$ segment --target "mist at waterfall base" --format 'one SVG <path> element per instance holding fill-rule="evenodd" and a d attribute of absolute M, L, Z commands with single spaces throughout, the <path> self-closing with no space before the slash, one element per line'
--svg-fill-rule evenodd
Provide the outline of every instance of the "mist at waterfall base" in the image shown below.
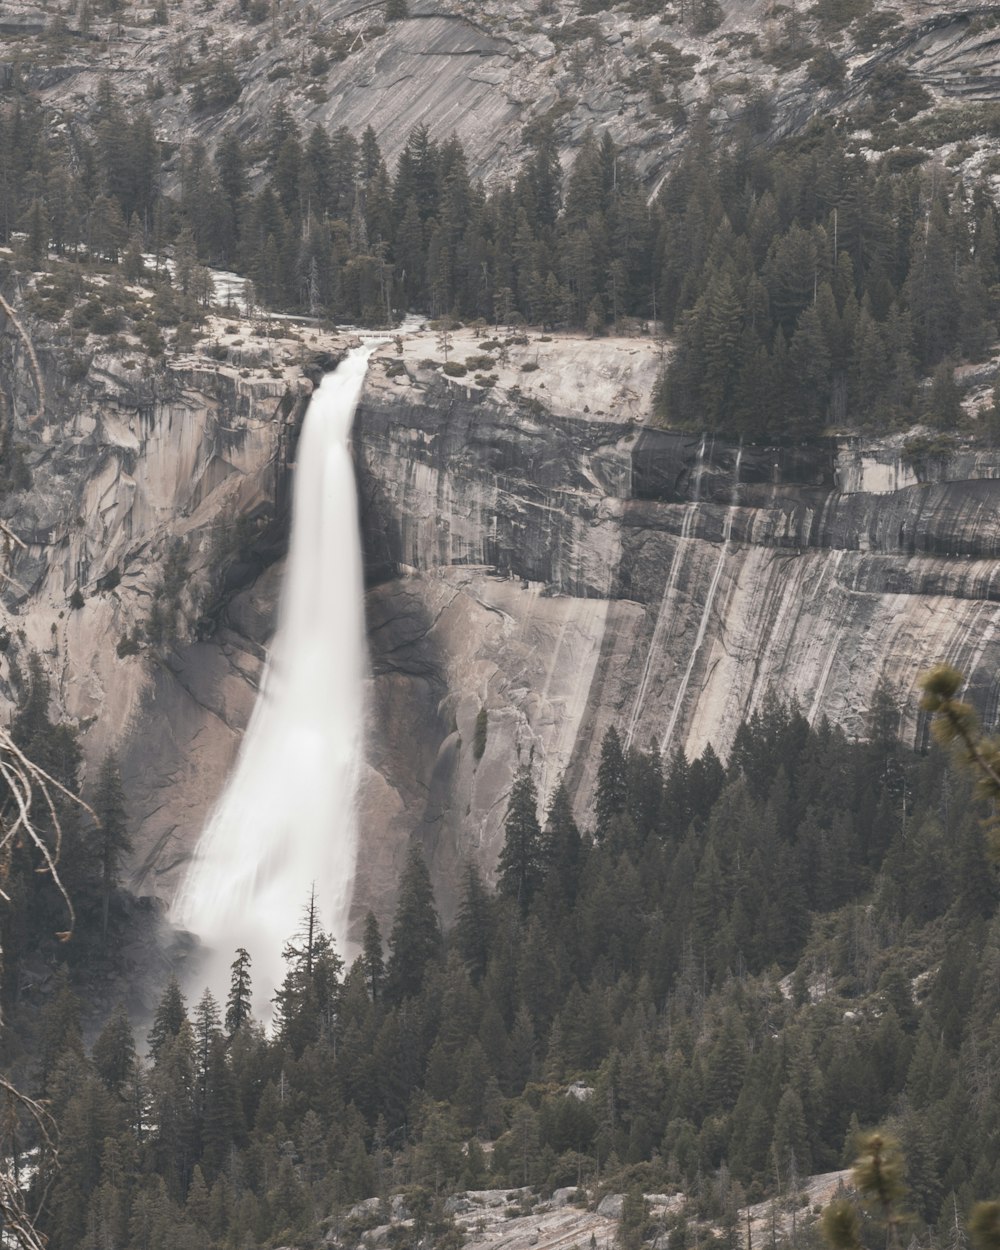
<path fill-rule="evenodd" d="M 297 446 L 290 545 L 275 634 L 261 689 L 229 781 L 204 830 L 188 872 L 170 911 L 174 923 L 198 936 L 205 950 L 187 990 L 196 995 L 207 985 L 222 1005 L 229 990 L 231 965 L 239 946 L 251 953 L 256 1018 L 270 1020 L 272 996 L 286 973 L 281 950 L 298 929 L 314 884 L 320 920 L 343 953 L 358 846 L 355 799 L 362 743 L 365 646 L 361 549 L 355 476 L 349 441 L 352 421 L 374 344 L 353 349 L 336 371 L 325 376 L 310 402 Z"/>

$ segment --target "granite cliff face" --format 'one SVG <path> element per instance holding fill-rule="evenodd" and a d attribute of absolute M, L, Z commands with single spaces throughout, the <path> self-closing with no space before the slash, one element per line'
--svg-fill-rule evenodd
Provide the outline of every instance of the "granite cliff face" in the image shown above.
<path fill-rule="evenodd" d="M 660 352 L 649 340 L 559 340 L 516 347 L 496 389 L 465 385 L 426 367 L 427 337 L 412 332 L 396 366 L 376 358 L 357 418 L 356 444 L 365 531 L 372 680 L 356 916 L 372 905 L 387 913 L 408 841 L 419 836 L 429 849 L 443 912 L 450 916 L 464 859 L 493 871 L 513 770 L 532 753 L 543 798 L 565 772 L 583 813 L 591 800 L 601 736 L 612 723 L 631 741 L 698 754 L 709 742 L 725 756 L 738 723 L 772 689 L 859 735 L 871 688 L 884 675 L 900 702 L 903 740 L 919 747 L 927 735 L 913 698 L 916 674 L 942 657 L 962 668 L 988 723 L 1000 713 L 1000 455 L 966 446 L 938 453 L 915 442 L 844 440 L 787 448 L 732 445 L 642 425 Z M 111 745 L 121 750 L 136 836 L 135 886 L 167 897 L 225 777 L 252 706 L 280 583 L 289 461 L 308 386 L 297 363 L 247 370 L 193 356 L 143 372 L 116 355 L 96 356 L 86 380 L 72 380 L 56 343 L 37 342 L 49 403 L 42 418 L 17 343 L 7 395 L 34 477 L 31 491 L 8 498 L 3 515 L 26 541 L 3 592 L 0 696 L 9 707 L 30 648 L 44 654 L 59 711 L 79 724 L 89 766 Z M 160 645 L 120 646 L 158 607 L 174 619 Z M 473 758 L 474 725 L 481 707 L 489 718 L 485 752 Z M 185 571 L 170 587 L 172 554 L 180 549 Z M 245 529 L 239 545 L 226 542 L 239 517 Z"/>
<path fill-rule="evenodd" d="M 967 448 L 918 460 L 895 442 L 832 441 L 804 448 L 742 447 L 610 420 L 560 417 L 440 385 L 372 388 L 357 417 L 369 562 L 374 725 L 368 828 L 384 830 L 365 850 L 359 893 L 378 897 L 388 888 L 405 839 L 414 830 L 430 847 L 446 910 L 464 857 L 491 869 L 502 841 L 502 819 L 514 768 L 532 752 L 543 797 L 565 772 L 585 813 L 592 797 L 601 736 L 613 724 L 632 742 L 697 755 L 709 743 L 725 757 L 741 719 L 758 707 L 768 690 L 796 699 L 812 722 L 825 715 L 853 735 L 862 734 L 870 691 L 883 676 L 899 701 L 901 738 L 918 748 L 926 742 L 926 726 L 916 709 L 915 678 L 928 665 L 945 658 L 969 675 L 972 697 L 992 723 L 1000 711 L 1000 455 Z M 473 725 L 482 706 L 489 724 L 485 755 L 473 759 Z"/>
<path fill-rule="evenodd" d="M 228 771 L 254 700 L 278 586 L 276 562 L 284 552 L 287 463 L 309 388 L 298 369 L 242 369 L 195 355 L 144 367 L 119 352 L 93 355 L 85 372 L 60 340 L 35 324 L 32 329 L 48 402 L 44 414 L 37 413 L 35 387 L 18 339 L 0 335 L 10 369 L 4 372 L 3 394 L 32 477 L 31 488 L 4 499 L 3 517 L 27 546 L 13 552 L 0 593 L 0 625 L 6 643 L 0 659 L 0 707 L 12 706 L 30 651 L 39 652 L 52 682 L 54 711 L 79 727 L 89 774 L 110 747 L 120 754 L 136 849 L 132 885 L 139 893 L 170 894 L 178 861 L 188 853 Z M 153 642 L 148 627 L 157 616 L 160 634 Z"/>

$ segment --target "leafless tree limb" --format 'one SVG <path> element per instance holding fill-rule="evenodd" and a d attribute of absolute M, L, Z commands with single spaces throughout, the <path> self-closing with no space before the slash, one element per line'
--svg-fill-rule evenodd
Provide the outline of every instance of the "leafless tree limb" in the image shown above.
<path fill-rule="evenodd" d="M 12 1242 L 23 1250 L 46 1250 L 46 1240 L 36 1227 L 37 1212 L 31 1213 L 26 1208 L 17 1158 L 5 1157 L 0 1168 L 0 1220 L 6 1240 L 4 1244 Z M 26 1115 L 33 1125 L 40 1154 L 45 1154 L 51 1166 L 57 1161 L 57 1151 L 55 1143 L 56 1127 L 50 1115 L 40 1103 L 24 1094 L 5 1078 L 0 1075 L 0 1092 L 4 1095 L 12 1115 L 17 1116 Z"/>
<path fill-rule="evenodd" d="M 45 407 L 45 391 L 43 377 L 31 338 L 11 306 L 4 297 L 0 294 L 0 307 L 6 315 L 23 341 L 33 372 L 36 386 L 37 398 L 37 412 L 42 413 Z"/>
<path fill-rule="evenodd" d="M 59 873 L 58 864 L 62 846 L 62 831 L 56 799 L 60 795 L 94 815 L 90 807 L 26 755 L 12 739 L 9 730 L 0 727 L 0 774 L 10 794 L 9 814 L 0 813 L 0 900 L 11 901 L 4 890 L 14 844 L 22 840 L 35 847 L 43 862 L 41 870 L 50 876 L 68 911 L 67 928 L 56 936 L 64 941 L 71 936 L 75 920 L 73 905 Z M 0 1167 L 0 1226 L 3 1230 L 3 1244 L 16 1246 L 23 1250 L 46 1250 L 46 1240 L 36 1229 L 37 1214 L 28 1210 L 16 1153 L 4 1143 Z M 38 1145 L 40 1170 L 50 1175 L 56 1166 L 55 1125 L 42 1105 L 19 1090 L 5 1077 L 0 1074 L 0 1094 L 5 1096 L 14 1122 L 26 1115 Z M 41 828 L 35 816 L 39 803 L 48 814 L 49 833 Z M 46 1166 L 41 1170 L 42 1156 Z"/>
<path fill-rule="evenodd" d="M 27 550 L 26 544 L 0 519 L 0 532 L 11 546 L 16 546 L 23 550 Z"/>
<path fill-rule="evenodd" d="M 8 730 L 0 728 L 0 774 L 7 783 L 16 811 L 15 818 L 0 826 L 0 862 L 5 861 L 16 838 L 20 835 L 34 845 L 44 861 L 44 870 L 50 874 L 67 910 L 69 925 L 58 936 L 64 941 L 71 935 L 75 920 L 73 905 L 60 877 L 57 866 L 62 846 L 62 829 L 53 795 L 54 790 L 94 815 L 88 805 L 25 755 L 12 739 Z M 47 809 L 52 824 L 51 845 L 39 830 L 32 816 L 32 807 L 40 798 Z"/>

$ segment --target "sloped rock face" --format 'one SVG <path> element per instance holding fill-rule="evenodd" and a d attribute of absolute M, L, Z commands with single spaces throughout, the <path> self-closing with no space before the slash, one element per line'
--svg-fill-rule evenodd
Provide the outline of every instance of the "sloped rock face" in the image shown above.
<path fill-rule="evenodd" d="M 968 674 L 970 694 L 991 724 L 1000 710 L 1000 455 L 971 448 L 911 464 L 899 446 L 847 440 L 794 448 L 742 447 L 615 423 L 548 416 L 452 390 L 415 396 L 411 388 L 395 399 L 383 391 L 358 411 L 366 532 L 373 588 L 369 595 L 374 683 L 372 735 L 380 781 L 373 812 L 394 809 L 399 842 L 383 841 L 376 863 L 362 864 L 360 894 L 383 897 L 411 832 L 422 838 L 431 852 L 446 914 L 453 904 L 461 862 L 470 857 L 491 872 L 502 840 L 502 820 L 516 762 L 532 753 L 543 799 L 566 772 L 583 813 L 590 805 L 601 737 L 611 724 L 636 744 L 699 754 L 709 742 L 724 757 L 741 720 L 759 706 L 768 689 L 797 700 L 812 722 L 825 715 L 852 735 L 862 734 L 871 690 L 884 677 L 899 702 L 902 740 L 921 747 L 927 728 L 916 707 L 915 678 L 935 661 L 947 660 Z M 472 757 L 473 725 L 482 706 L 490 726 L 482 760 Z M 417 726 L 418 748 L 405 749 Z"/>
<path fill-rule="evenodd" d="M 133 368 L 119 356 L 95 356 L 85 379 L 70 383 L 60 345 L 39 340 L 35 343 L 46 375 L 47 410 L 37 415 L 30 375 L 18 356 L 3 388 L 33 477 L 31 488 L 4 500 L 4 516 L 28 548 L 16 552 L 0 592 L 0 623 L 10 642 L 0 658 L 0 703 L 8 710 L 17 698 L 17 677 L 32 650 L 40 653 L 52 680 L 54 711 L 79 726 L 88 775 L 109 748 L 120 753 L 136 852 L 132 885 L 140 892 L 170 896 L 179 861 L 189 852 L 230 766 L 253 703 L 276 596 L 274 561 L 284 552 L 285 459 L 305 397 L 285 380 L 243 379 L 233 370 L 192 361 L 171 367 Z M 162 643 L 130 642 L 149 619 L 156 605 L 171 618 Z M 162 585 L 172 553 L 184 552 L 178 588 L 165 592 Z M 238 522 L 250 528 L 237 553 L 229 539 Z M 79 589 L 84 606 L 73 609 L 69 598 Z"/>
<path fill-rule="evenodd" d="M 419 119 L 437 136 L 457 135 L 465 147 L 475 152 L 477 173 L 491 167 L 515 151 L 520 129 L 536 102 L 525 67 L 517 67 L 523 52 L 509 36 L 492 34 L 461 13 L 430 3 L 412 5 L 413 16 L 366 40 L 362 32 L 355 41 L 353 54 L 341 65 L 334 65 L 324 78 L 326 100 L 311 109 L 309 124 L 318 122 L 333 129 L 345 124 L 358 137 L 371 124 L 391 161 L 398 156 L 412 123 L 401 119 Z M 282 57 L 267 49 L 256 60 L 256 72 L 251 72 L 240 111 L 264 114 L 276 96 L 266 74 Z M 330 5 L 326 17 L 331 30 L 358 10 L 353 2 Z"/>
<path fill-rule="evenodd" d="M 490 181 L 514 176 L 539 125 L 552 124 L 563 164 L 568 164 L 589 130 L 609 132 L 653 189 L 687 141 L 685 116 L 706 102 L 714 125 L 729 130 L 747 115 L 747 82 L 758 83 L 774 102 L 773 135 L 795 134 L 818 112 L 828 114 L 864 103 L 878 70 L 889 64 L 912 75 L 942 104 L 996 99 L 1000 85 L 990 5 L 943 0 L 930 7 L 918 0 L 898 0 L 890 12 L 901 24 L 878 51 L 853 45 L 850 33 L 823 30 L 806 11 L 795 22 L 811 42 L 828 46 L 845 63 L 846 79 L 822 86 L 810 74 L 808 53 L 776 75 L 765 54 L 784 40 L 789 12 L 769 0 L 720 0 L 721 25 L 698 35 L 668 5 L 639 17 L 618 7 L 582 16 L 574 0 L 550 0 L 545 6 L 514 0 L 410 0 L 408 19 L 385 23 L 379 6 L 342 0 L 318 6 L 295 0 L 267 23 L 253 23 L 233 0 L 207 7 L 190 0 L 175 0 L 168 25 L 149 24 L 152 5 L 107 15 L 91 14 L 86 29 L 66 14 L 71 44 L 63 56 L 26 57 L 17 72 L 46 104 L 78 121 L 80 101 L 94 98 L 100 79 L 110 76 L 129 107 L 147 109 L 159 134 L 173 145 L 196 137 L 211 150 L 228 129 L 248 140 L 260 139 L 279 100 L 291 110 L 305 134 L 317 123 L 359 135 L 371 125 L 391 166 L 414 125 L 424 122 L 439 141 L 455 133 L 466 148 L 472 176 Z M 190 74 L 210 46 L 232 62 L 242 87 L 238 100 L 224 107 L 196 108 Z M 49 28 L 52 14 L 32 0 L 6 0 L 0 33 L 28 47 Z M 969 156 L 968 172 L 974 181 L 982 174 L 981 158 Z M 163 170 L 169 187 L 179 172 L 176 157 Z M 11 63 L 0 63 L 0 85 L 14 72 Z M 315 67 L 316 52 L 325 48 L 331 53 Z"/>
<path fill-rule="evenodd" d="M 738 725 L 771 688 L 858 735 L 873 684 L 885 676 L 900 702 L 903 740 L 921 746 L 927 733 L 913 698 L 916 674 L 941 658 L 962 668 L 988 724 L 1000 715 L 1000 455 L 970 447 L 913 460 L 898 442 L 847 440 L 793 448 L 746 447 L 656 430 L 613 415 L 567 416 L 554 366 L 541 373 L 547 389 L 501 396 L 426 372 L 387 379 L 375 365 L 357 417 L 355 440 L 365 529 L 372 676 L 356 916 L 372 905 L 385 917 L 409 841 L 418 836 L 428 848 L 443 914 L 450 919 L 467 858 L 493 872 L 517 761 L 532 758 L 543 801 L 565 773 L 583 814 L 590 806 L 601 736 L 613 724 L 632 742 L 696 754 L 709 742 L 724 756 Z M 57 344 L 41 344 L 50 411 L 37 417 L 28 371 L 18 358 L 3 387 L 34 475 L 32 490 L 7 499 L 4 514 L 26 541 L 1 592 L 0 623 L 10 642 L 0 657 L 0 699 L 9 708 L 31 648 L 46 659 L 58 711 L 79 724 L 89 768 L 112 746 L 121 752 L 137 845 L 134 884 L 167 898 L 230 766 L 252 706 L 279 588 L 289 456 L 308 385 L 190 361 L 143 372 L 117 357 L 96 357 L 87 380 L 71 383 Z M 177 539 L 187 552 L 174 638 L 131 655 L 118 646 L 164 602 L 163 581 Z M 238 559 L 219 555 L 237 518 L 258 519 Z M 473 756 L 479 710 L 488 713 L 485 750 Z"/>

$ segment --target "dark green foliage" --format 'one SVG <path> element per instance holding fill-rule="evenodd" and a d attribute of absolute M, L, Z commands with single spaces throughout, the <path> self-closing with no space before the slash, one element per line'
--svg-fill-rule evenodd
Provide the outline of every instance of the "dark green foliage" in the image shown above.
<path fill-rule="evenodd" d="M 177 641 L 179 637 L 182 593 L 186 587 L 188 575 L 188 550 L 186 542 L 179 538 L 173 538 L 168 545 L 163 562 L 161 576 L 153 591 L 153 603 L 144 629 L 150 642 L 157 646 L 167 645 Z"/>
<path fill-rule="evenodd" d="M 231 968 L 230 990 L 226 1000 L 225 1029 L 230 1036 L 250 1021 L 252 1010 L 251 958 L 247 950 L 241 947 L 237 949 L 235 958 Z"/>
<path fill-rule="evenodd" d="M 661 189 L 660 253 L 663 257 L 658 304 L 678 343 L 661 383 L 658 402 L 662 417 L 670 423 L 757 439 L 813 436 L 832 425 L 880 427 L 904 424 L 923 417 L 916 374 L 939 368 L 929 406 L 929 419 L 950 430 L 964 420 L 946 359 L 979 358 L 996 328 L 994 207 L 986 200 L 968 200 L 961 183 L 924 173 L 919 161 L 873 164 L 853 156 L 832 126 L 817 121 L 802 137 L 762 154 L 739 144 L 715 154 L 694 147 Z M 887 91 L 914 109 L 922 106 L 907 78 L 871 84 L 875 97 Z M 838 70 L 816 54 L 812 71 L 824 79 Z M 980 253 L 970 241 L 984 239 Z"/>
<path fill-rule="evenodd" d="M 573 815 L 571 800 L 565 782 L 561 779 L 555 790 L 547 815 L 542 846 L 547 896 L 554 901 L 561 899 L 565 906 L 573 906 L 583 863 L 583 846 L 581 836 Z"/>
<path fill-rule="evenodd" d="M 137 1057 L 132 1028 L 124 1005 L 119 1004 L 95 1042 L 92 1053 L 92 1060 L 98 1075 L 112 1094 L 123 1094 L 133 1076 Z"/>
<path fill-rule="evenodd" d="M 129 835 L 124 791 L 118 762 L 114 753 L 109 751 L 102 763 L 94 792 L 92 804 L 98 823 L 96 834 L 101 874 L 102 932 L 107 935 L 109 910 L 112 894 L 120 885 L 119 875 L 122 865 L 131 849 L 132 843 Z"/>
<path fill-rule="evenodd" d="M 162 156 L 148 117 L 128 118 L 108 81 L 103 82 L 89 123 L 66 136 L 56 117 L 25 100 L 0 121 L 0 151 L 10 146 L 17 158 L 0 166 L 0 244 L 18 227 L 27 233 L 27 264 L 40 265 L 46 236 L 59 256 L 74 256 L 82 245 L 135 280 L 144 276 L 143 248 L 159 256 L 172 245 L 175 265 L 173 295 L 186 319 L 200 318 L 207 296 L 205 263 L 237 268 L 251 278 L 257 297 L 265 306 L 382 324 L 402 307 L 469 319 L 490 317 L 581 325 L 588 319 L 648 318 L 654 304 L 651 277 L 655 238 L 641 185 L 632 166 L 609 138 L 589 137 L 571 174 L 573 191 L 562 214 L 562 173 L 552 124 L 542 119 L 531 126 L 531 152 L 514 183 L 488 196 L 470 178 L 464 152 L 454 137 L 440 142 L 421 125 L 410 134 L 394 172 L 387 170 L 370 129 L 359 141 L 342 128 L 332 133 L 317 125 L 304 137 L 283 100 L 275 105 L 261 147 L 267 180 L 251 190 L 247 175 L 249 154 L 236 134 L 222 134 L 212 157 L 197 139 L 179 153 L 179 189 L 170 200 L 160 193 L 158 174 Z M 228 107 L 242 91 L 238 70 L 222 52 L 176 71 L 196 114 Z M 91 332 L 113 334 L 126 327 L 123 311 L 99 305 L 84 314 Z M 334 40 L 313 59 L 313 73 L 346 51 Z M 137 330 L 153 351 L 159 327 L 143 312 Z M 407 17 L 406 0 L 389 0 L 386 15 L 391 22 Z M 40 315 L 59 315 L 53 299 L 38 298 Z M 171 632 L 156 609 L 153 634 Z M 450 361 L 453 377 L 467 366 Z"/>
<path fill-rule="evenodd" d="M 866 741 L 852 743 L 824 722 L 812 728 L 797 709 L 770 695 L 739 731 L 726 769 L 710 748 L 691 763 L 679 751 L 668 761 L 606 735 L 600 801 L 606 832 L 596 845 L 576 828 L 569 790 L 557 783 L 542 832 L 530 769 L 519 769 L 510 800 L 508 841 L 495 894 L 472 865 L 464 871 L 455 926 L 442 944 L 427 867 L 416 843 L 407 854 L 385 969 L 378 922 L 366 917 L 362 953 L 346 976 L 310 900 L 289 949 L 275 1033 L 268 1039 L 250 1018 L 249 959 L 237 951 L 223 1034 L 215 1002 L 205 994 L 189 1020 L 176 981 L 168 985 L 153 1019 L 149 1065 L 136 1060 L 127 1016 L 118 1008 L 86 1058 L 76 998 L 63 974 L 38 1022 L 37 1075 L 61 1127 L 63 1165 L 43 1220 L 54 1245 L 90 1250 L 97 1231 L 164 1229 L 162 1245 L 239 1244 L 246 1235 L 286 1245 L 293 1226 L 307 1243 L 328 1213 L 384 1191 L 393 1173 L 406 1175 L 414 1227 L 443 1247 L 455 1238 L 439 1202 L 454 1188 L 574 1185 L 600 1175 L 626 1195 L 619 1240 L 637 1246 L 650 1228 L 640 1193 L 683 1188 L 702 1216 L 730 1229 L 744 1194 L 777 1195 L 798 1185 L 809 1170 L 830 1171 L 862 1153 L 874 1197 L 895 1166 L 885 1135 L 876 1157 L 858 1126 L 889 1120 L 907 1158 L 908 1206 L 929 1244 L 953 1247 L 954 1210 L 993 1190 L 998 1164 L 992 1099 L 974 1096 L 997 1057 L 1000 956 L 997 882 L 987 863 L 981 815 L 962 778 L 948 775 L 940 755 L 917 761 L 896 743 L 899 712 L 883 684 L 874 690 Z M 836 1206 L 825 1223 L 837 1246 L 867 1245 L 871 1215 Z M 38 671 L 17 720 L 22 733 L 45 743 L 48 693 Z M 927 697 L 953 701 L 962 680 L 948 670 L 933 679 Z M 995 1219 L 988 1210 L 973 1222 L 978 1243 L 988 1248 Z M 578 1078 L 594 1090 L 587 1100 L 566 1094 Z"/>
<path fill-rule="evenodd" d="M 30 485 L 31 477 L 23 458 L 22 450 L 14 443 L 12 423 L 8 417 L 0 415 L 0 501 L 7 493 L 27 489 Z"/>
<path fill-rule="evenodd" d="M 595 806 L 596 830 L 598 838 L 606 838 L 615 819 L 626 811 L 627 789 L 625 758 L 620 738 L 616 729 L 612 726 L 606 732 L 602 741 L 600 761 L 598 770 Z"/>
<path fill-rule="evenodd" d="M 171 976 L 155 1011 L 151 1028 L 147 1039 L 151 1058 L 156 1062 L 174 1040 L 180 1035 L 187 1020 L 185 1002 L 176 976 Z"/>
<path fill-rule="evenodd" d="M 79 328 L 111 336 L 131 325 L 152 352 L 164 349 L 163 324 L 177 324 L 180 343 L 207 300 L 206 263 L 245 272 L 264 306 L 382 325 L 397 311 L 575 327 L 593 334 L 656 317 L 677 341 L 657 394 L 659 416 L 668 424 L 758 439 L 806 438 L 845 424 L 875 428 L 899 426 L 925 416 L 920 380 L 943 363 L 983 359 L 997 328 L 998 250 L 995 204 L 985 185 L 968 195 L 957 178 L 925 167 L 918 131 L 879 161 L 857 155 L 832 123 L 818 119 L 794 139 L 768 146 L 759 140 L 773 131 L 773 102 L 764 90 L 751 91 L 731 144 L 715 143 L 705 115 L 692 120 L 689 145 L 652 204 L 634 168 L 608 135 L 587 135 L 564 176 L 551 118 L 535 120 L 525 132 L 530 151 L 513 182 L 486 192 L 470 178 L 464 152 L 455 138 L 440 140 L 420 125 L 409 135 L 394 172 L 387 169 L 371 130 L 361 138 L 316 126 L 304 136 L 284 101 L 275 105 L 258 155 L 233 133 L 221 135 L 213 158 L 197 139 L 179 153 L 179 190 L 170 200 L 160 192 L 161 153 L 149 117 L 128 118 L 109 83 L 103 82 L 87 126 L 69 132 L 25 96 L 0 119 L 0 148 L 13 154 L 0 168 L 0 244 L 23 228 L 32 265 L 41 263 L 45 235 L 60 258 L 86 247 L 133 279 L 143 276 L 142 252 L 174 248 L 175 286 L 161 290 L 158 315 L 102 300 L 79 301 L 72 317 Z M 894 62 L 877 66 L 864 82 L 868 124 L 911 119 L 929 102 L 915 77 Z M 221 53 L 185 70 L 195 110 L 230 104 L 241 88 L 236 70 Z M 786 10 L 780 57 L 808 61 L 813 81 L 834 86 L 845 74 L 835 51 L 806 44 L 796 8 Z M 690 56 L 661 40 L 651 45 L 656 72 L 636 84 L 667 110 L 664 75 L 675 85 L 691 75 Z M 821 0 L 816 16 L 830 29 L 884 17 L 859 0 Z M 154 602 L 147 633 L 156 647 L 178 635 L 178 607 L 167 593 Z M 932 396 L 930 418 L 949 430 L 964 420 L 944 373 Z M 715 0 L 686 0 L 684 18 L 698 32 L 710 31 L 721 15 Z M 55 277 L 47 277 L 31 297 L 40 316 L 62 316 Z M 24 485 L 17 455 L 0 443 L 0 484 Z M 567 43 L 594 34 L 593 18 L 553 27 L 551 36 Z M 963 134 L 941 109 L 925 124 Z M 266 176 L 251 187 L 247 170 L 262 156 Z M 996 118 L 977 105 L 976 126 L 996 130 Z M 406 16 L 405 2 L 386 6 L 390 21 Z M 446 361 L 447 374 L 486 367 Z"/>
<path fill-rule="evenodd" d="M 504 823 L 504 844 L 498 860 L 498 889 L 501 895 L 515 902 L 523 914 L 527 912 L 532 900 L 542 881 L 544 866 L 542 835 L 537 813 L 538 801 L 530 764 L 518 769 L 511 792 Z"/>
<path fill-rule="evenodd" d="M 220 54 L 195 67 L 189 73 L 194 83 L 190 100 L 192 112 L 199 113 L 224 108 L 236 102 L 242 92 L 242 85 L 232 61 L 224 54 Z"/>
<path fill-rule="evenodd" d="M 717 0 L 689 0 L 688 8 L 691 28 L 694 33 L 702 35 L 709 33 L 719 25 L 723 16 L 721 7 Z"/>
<path fill-rule="evenodd" d="M 440 954 L 441 936 L 428 869 L 419 843 L 414 843 L 410 848 L 400 882 L 399 896 L 389 942 L 389 955 L 386 971 L 386 993 L 391 1002 L 399 1003 L 418 994 L 430 967 Z"/>
<path fill-rule="evenodd" d="M 463 891 L 453 933 L 454 944 L 464 963 L 472 982 L 477 985 L 481 982 L 488 968 L 495 930 L 495 922 L 493 898 L 483 882 L 478 869 L 470 863 L 465 870 Z"/>
<path fill-rule="evenodd" d="M 816 15 L 827 26 L 837 29 L 863 16 L 871 7 L 871 0 L 818 0 L 813 9 Z"/>
<path fill-rule="evenodd" d="M 310 1045 L 332 1040 L 335 1030 L 341 988 L 340 983 L 344 962 L 336 952 L 332 938 L 323 929 L 320 923 L 316 893 L 314 888 L 304 908 L 300 928 L 294 939 L 287 944 L 283 952 L 288 971 L 274 999 L 276 1005 L 275 1020 L 283 1044 L 297 1057 Z"/>
<path fill-rule="evenodd" d="M 488 731 L 488 716 L 486 708 L 482 707 L 477 714 L 475 725 L 473 741 L 473 752 L 474 758 L 477 762 L 482 759 L 486 747 Z"/>
<path fill-rule="evenodd" d="M 385 976 L 385 967 L 381 935 L 377 919 L 370 909 L 365 918 L 363 941 L 362 960 L 367 987 L 373 1003 L 377 1002 L 382 992 Z"/>

